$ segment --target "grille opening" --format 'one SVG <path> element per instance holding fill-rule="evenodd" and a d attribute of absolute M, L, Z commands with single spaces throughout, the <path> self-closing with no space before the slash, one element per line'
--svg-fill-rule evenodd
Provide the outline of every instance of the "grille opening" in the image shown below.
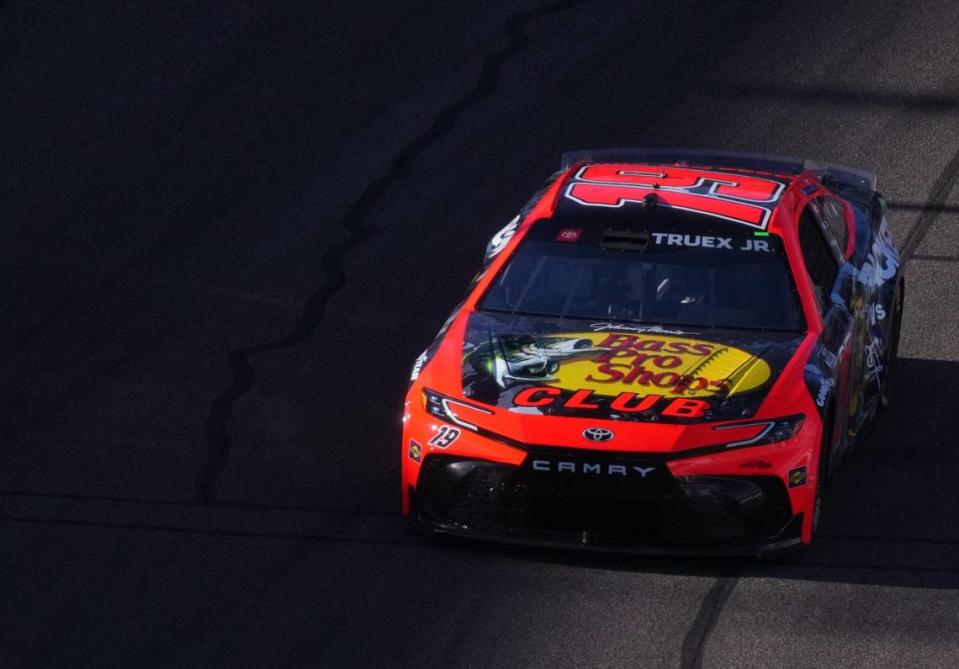
<path fill-rule="evenodd" d="M 529 528 L 557 531 L 598 533 L 604 538 L 625 540 L 643 538 L 661 538 L 664 533 L 664 518 L 661 506 L 653 502 L 645 501 L 569 496 L 530 495 L 527 499 L 526 517 Z"/>
<path fill-rule="evenodd" d="M 663 486 L 651 490 L 622 481 L 600 481 L 558 477 L 536 477 L 518 467 L 485 461 L 433 455 L 426 457 L 417 487 L 417 497 L 429 514 L 466 530 L 559 543 L 623 546 L 646 544 L 669 544 L 689 546 L 730 543 L 767 534 L 783 526 L 792 515 L 785 486 L 776 477 L 694 477 L 666 480 Z"/>

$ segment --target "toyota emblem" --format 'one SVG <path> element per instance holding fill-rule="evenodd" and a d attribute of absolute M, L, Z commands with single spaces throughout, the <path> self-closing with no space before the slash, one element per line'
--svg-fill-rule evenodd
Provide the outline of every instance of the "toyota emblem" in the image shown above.
<path fill-rule="evenodd" d="M 603 442 L 611 440 L 614 436 L 614 433 L 610 430 L 598 427 L 590 427 L 583 431 L 582 436 L 586 439 L 592 441 Z"/>

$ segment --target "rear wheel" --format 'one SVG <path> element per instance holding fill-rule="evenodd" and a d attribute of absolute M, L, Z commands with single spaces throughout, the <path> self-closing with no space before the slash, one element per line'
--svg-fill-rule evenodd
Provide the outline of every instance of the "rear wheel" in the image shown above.
<path fill-rule="evenodd" d="M 892 382 L 897 358 L 900 336 L 902 311 L 904 300 L 904 284 L 900 283 L 894 299 L 889 330 L 890 341 L 883 360 L 884 374 L 877 413 L 883 413 L 889 405 L 893 388 Z"/>

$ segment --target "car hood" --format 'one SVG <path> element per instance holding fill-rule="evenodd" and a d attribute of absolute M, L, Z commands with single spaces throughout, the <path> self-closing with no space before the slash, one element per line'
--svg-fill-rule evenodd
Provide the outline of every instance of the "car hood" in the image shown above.
<path fill-rule="evenodd" d="M 624 323 L 545 318 L 478 312 L 470 314 L 463 333 L 461 365 L 462 397 L 498 409 L 499 423 L 513 426 L 510 431 L 525 434 L 542 426 L 543 417 L 552 416 L 665 424 L 683 424 L 753 417 L 802 341 L 804 334 L 653 326 Z"/>

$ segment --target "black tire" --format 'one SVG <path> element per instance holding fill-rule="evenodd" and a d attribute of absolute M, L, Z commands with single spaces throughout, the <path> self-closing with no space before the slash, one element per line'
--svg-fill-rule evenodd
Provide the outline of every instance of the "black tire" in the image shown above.
<path fill-rule="evenodd" d="M 883 363 L 885 371 L 882 387 L 880 391 L 880 399 L 877 409 L 877 415 L 885 412 L 889 406 L 894 388 L 893 380 L 898 354 L 905 287 L 904 282 L 900 282 L 894 299 L 889 332 L 890 344 L 887 348 Z"/>

